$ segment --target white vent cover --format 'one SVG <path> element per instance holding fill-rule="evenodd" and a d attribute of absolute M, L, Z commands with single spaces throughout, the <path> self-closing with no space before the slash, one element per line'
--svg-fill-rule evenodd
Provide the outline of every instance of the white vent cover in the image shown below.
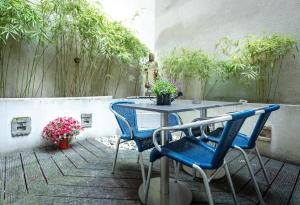
<path fill-rule="evenodd" d="M 31 131 L 31 118 L 29 117 L 16 117 L 18 118 L 13 118 L 11 122 L 11 133 L 12 137 L 25 136 L 29 135 Z"/>

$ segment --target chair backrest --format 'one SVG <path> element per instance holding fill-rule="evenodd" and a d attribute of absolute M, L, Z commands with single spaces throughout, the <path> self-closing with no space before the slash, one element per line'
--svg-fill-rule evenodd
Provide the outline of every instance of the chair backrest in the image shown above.
<path fill-rule="evenodd" d="M 170 113 L 172 114 L 169 114 L 168 119 L 168 126 L 170 126 L 181 125 L 182 123 L 181 119 L 178 114 L 174 113 Z"/>
<path fill-rule="evenodd" d="M 111 103 L 111 107 L 113 111 L 114 111 L 125 118 L 129 123 L 133 130 L 137 130 L 137 122 L 136 113 L 135 109 L 132 109 L 118 106 L 118 105 L 123 104 L 133 104 L 136 102 L 126 100 L 122 100 L 120 101 L 116 101 Z M 130 130 L 124 121 L 120 119 L 115 115 L 117 121 L 121 130 L 122 134 L 130 136 L 131 135 Z"/>
<path fill-rule="evenodd" d="M 232 117 L 232 119 L 226 122 L 225 126 L 220 137 L 221 137 L 221 139 L 216 148 L 213 159 L 212 160 L 212 165 L 216 167 L 220 165 L 231 146 L 234 140 L 243 124 L 246 119 L 247 118 L 254 115 L 256 111 L 252 110 L 245 110 L 243 111 L 231 113 L 230 114 Z"/>
<path fill-rule="evenodd" d="M 281 107 L 277 104 L 273 104 L 268 106 L 267 106 L 263 108 L 265 112 L 261 114 L 260 115 L 252 132 L 250 136 L 250 138 L 248 144 L 249 148 L 253 148 L 255 145 L 255 143 L 260 133 L 268 119 L 271 113 L 272 112 L 277 110 Z"/>
<path fill-rule="evenodd" d="M 170 115 L 169 113 L 168 120 L 168 126 L 172 126 L 181 125 L 183 124 L 181 117 L 176 113 L 171 113 Z M 181 137 L 184 132 L 185 136 L 188 136 L 189 134 L 189 133 L 188 129 L 182 129 L 181 132 Z"/>

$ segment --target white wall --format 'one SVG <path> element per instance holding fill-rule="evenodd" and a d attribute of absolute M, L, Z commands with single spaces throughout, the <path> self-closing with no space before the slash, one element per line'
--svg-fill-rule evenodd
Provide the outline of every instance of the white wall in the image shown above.
<path fill-rule="evenodd" d="M 75 139 L 80 140 L 90 137 L 112 136 L 117 133 L 118 127 L 115 119 L 109 108 L 109 103 L 113 100 L 108 96 L 106 97 L 90 97 L 68 98 L 46 98 L 24 99 L 0 99 L 0 125 L 1 129 L 0 142 L 0 153 L 12 151 L 19 149 L 30 148 L 47 144 L 46 140 L 42 139 L 41 134 L 43 128 L 48 122 L 58 117 L 68 116 L 73 117 L 80 121 L 80 115 L 83 113 L 93 113 L 93 123 L 91 128 L 87 128 Z M 296 105 L 286 105 L 282 104 L 280 109 L 272 114 L 268 122 L 272 127 L 272 142 L 258 142 L 260 149 L 263 154 L 281 160 L 288 161 L 300 164 L 300 141 L 298 133 L 300 133 L 300 106 Z M 30 135 L 18 137 L 11 137 L 11 120 L 16 117 L 31 117 L 32 123 L 32 129 Z M 151 112 L 138 111 L 138 124 L 140 128 L 155 128 L 160 126 L 160 114 Z M 244 105 L 224 107 L 222 108 L 208 109 L 208 116 L 218 115 L 229 112 L 250 108 L 260 107 L 264 104 L 249 103 Z M 192 111 L 188 112 L 180 113 L 184 123 L 189 122 L 200 115 L 199 111 Z M 245 123 L 242 131 L 248 134 L 252 130 L 256 117 L 254 117 Z M 140 102 L 153 103 L 151 100 L 137 100 Z M 192 102 L 188 100 L 184 101 L 188 103 Z"/>
<path fill-rule="evenodd" d="M 48 122 L 58 117 L 73 117 L 80 122 L 82 113 L 92 113 L 93 123 L 91 128 L 87 128 L 75 139 L 80 140 L 89 137 L 111 136 L 114 135 L 117 127 L 116 121 L 108 108 L 112 99 L 109 95 L 104 97 L 95 97 L 61 98 L 48 98 L 14 99 L 0 99 L 0 125 L 1 129 L 0 142 L 0 153 L 12 151 L 19 149 L 29 148 L 44 145 L 48 142 L 41 137 L 42 130 Z M 27 136 L 13 137 L 11 135 L 11 120 L 17 117 L 31 117 L 32 127 L 31 133 Z"/>
<path fill-rule="evenodd" d="M 209 53 L 214 53 L 216 42 L 221 38 L 226 36 L 233 39 L 239 39 L 251 34 L 260 36 L 265 34 L 278 33 L 295 37 L 299 45 L 300 39 L 300 0 L 204 0 L 156 0 L 155 33 L 155 50 L 159 57 L 163 56 L 175 47 L 196 48 L 200 48 Z M 300 92 L 299 88 L 300 72 L 300 54 L 296 52 L 296 60 L 291 55 L 283 64 L 283 69 L 280 75 L 277 101 L 283 103 L 300 103 Z M 233 81 L 230 81 L 219 85 L 209 96 L 211 100 L 233 100 L 242 99 L 255 100 L 255 86 L 246 87 Z M 193 89 L 188 89 L 190 93 L 184 93 L 191 98 L 195 98 L 199 97 L 199 93 Z M 192 86 L 200 86 L 195 81 Z"/>
<path fill-rule="evenodd" d="M 139 39 L 145 44 L 146 44 L 151 51 L 154 51 L 154 44 L 155 40 L 154 36 L 155 22 L 155 0 L 89 0 L 94 3 L 100 2 L 104 10 L 111 18 L 115 20 L 120 21 L 127 27 L 134 31 Z M 136 13 L 138 15 L 135 17 Z"/>

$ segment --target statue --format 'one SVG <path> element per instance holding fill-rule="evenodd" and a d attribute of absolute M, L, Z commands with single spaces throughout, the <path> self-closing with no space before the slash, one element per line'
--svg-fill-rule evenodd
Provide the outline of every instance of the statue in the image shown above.
<path fill-rule="evenodd" d="M 159 77 L 158 74 L 158 64 L 155 60 L 154 54 L 152 53 L 149 54 L 149 59 L 147 63 L 145 64 L 145 68 L 144 70 L 145 74 L 144 87 L 146 88 L 145 95 L 145 96 L 149 96 L 153 93 L 151 93 L 151 88 L 152 86 Z"/>

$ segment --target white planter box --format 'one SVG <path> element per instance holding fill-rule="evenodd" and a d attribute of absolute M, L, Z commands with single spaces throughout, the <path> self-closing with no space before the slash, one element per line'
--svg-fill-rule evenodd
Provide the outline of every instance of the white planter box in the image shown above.
<path fill-rule="evenodd" d="M 46 140 L 42 139 L 41 134 L 43 129 L 48 122 L 58 117 L 69 116 L 81 121 L 81 114 L 87 113 L 88 114 L 92 113 L 92 128 L 86 128 L 80 135 L 76 137 L 76 141 L 90 137 L 111 136 L 115 134 L 117 127 L 114 117 L 108 108 L 112 98 L 108 95 L 103 97 L 83 97 L 61 98 L 32 98 L 10 99 L 8 98 L 4 99 L 0 99 L 0 126 L 1 130 L 0 141 L 0 153 L 12 151 L 19 149 L 30 148 L 47 144 Z M 12 137 L 11 132 L 11 123 L 12 119 L 17 117 L 31 117 L 31 126 L 32 126 L 30 134 L 26 136 Z"/>

